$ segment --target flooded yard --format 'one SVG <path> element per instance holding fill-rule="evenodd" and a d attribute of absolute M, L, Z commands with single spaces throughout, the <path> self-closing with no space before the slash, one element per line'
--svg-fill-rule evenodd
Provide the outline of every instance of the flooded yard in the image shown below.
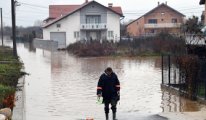
<path fill-rule="evenodd" d="M 117 105 L 118 109 L 118 115 L 119 120 L 151 120 L 155 119 L 154 115 L 163 112 L 184 112 L 199 111 L 203 109 L 204 107 L 195 102 L 187 100 L 172 94 L 166 91 L 162 91 L 160 86 L 161 82 L 161 58 L 155 57 L 134 57 L 136 58 L 118 57 L 78 58 L 64 51 L 51 52 L 33 48 L 31 43 L 18 43 L 17 47 L 19 56 L 24 63 L 26 72 L 31 75 L 25 77 L 24 98 L 24 112 L 25 110 L 24 119 L 27 120 L 73 120 L 84 119 L 87 117 L 91 117 L 97 120 L 103 120 L 104 116 L 103 105 L 96 104 L 96 87 L 99 77 L 103 72 L 105 68 L 109 66 L 112 67 L 118 76 L 121 83 L 121 99 L 119 104 Z M 158 120 L 161 118 L 155 118 Z"/>

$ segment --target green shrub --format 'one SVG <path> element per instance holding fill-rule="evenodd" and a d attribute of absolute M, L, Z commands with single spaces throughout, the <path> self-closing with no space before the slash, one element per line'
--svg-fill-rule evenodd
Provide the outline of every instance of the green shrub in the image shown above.
<path fill-rule="evenodd" d="M 14 105 L 15 95 L 14 96 L 16 88 L 16 87 L 18 83 L 18 79 L 23 75 L 26 73 L 21 72 L 22 67 L 23 65 L 19 60 L 18 58 L 13 57 L 13 52 L 11 48 L 9 47 L 0 47 L 0 62 L 3 62 L 3 64 L 0 64 L 0 108 L 3 107 L 10 107 L 12 109 Z"/>
<path fill-rule="evenodd" d="M 2 105 L 4 104 L 2 104 L 4 99 L 10 95 L 14 94 L 15 92 L 15 88 L 13 87 L 5 86 L 1 84 L 0 85 L 0 108 Z"/>
<path fill-rule="evenodd" d="M 20 63 L 15 63 L 13 64 L 0 64 L 0 84 L 12 86 L 16 86 L 16 85 L 18 82 L 18 78 L 19 78 L 24 74 L 21 72 L 22 64 Z"/>

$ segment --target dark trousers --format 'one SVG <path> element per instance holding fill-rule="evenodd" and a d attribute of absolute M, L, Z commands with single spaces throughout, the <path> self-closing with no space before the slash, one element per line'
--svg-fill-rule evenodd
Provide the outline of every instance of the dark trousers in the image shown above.
<path fill-rule="evenodd" d="M 117 107 L 116 109 L 117 101 L 118 100 L 112 100 L 114 99 L 110 100 L 105 100 L 104 102 L 105 108 L 104 109 L 106 114 L 110 113 L 109 112 L 109 106 L 111 103 L 111 108 L 113 113 L 116 113 Z"/>

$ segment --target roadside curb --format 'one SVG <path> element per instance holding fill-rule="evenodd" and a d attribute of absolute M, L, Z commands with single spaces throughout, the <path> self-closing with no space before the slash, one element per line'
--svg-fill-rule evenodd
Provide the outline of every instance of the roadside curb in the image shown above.
<path fill-rule="evenodd" d="M 12 120 L 24 120 L 24 110 L 25 112 L 24 103 L 25 105 L 24 101 L 25 103 L 24 98 L 24 88 L 25 76 L 21 76 L 23 77 L 19 78 L 18 82 L 17 87 L 19 90 L 16 91 L 15 96 L 16 99 L 14 109 L 13 107 L 13 111 Z"/>

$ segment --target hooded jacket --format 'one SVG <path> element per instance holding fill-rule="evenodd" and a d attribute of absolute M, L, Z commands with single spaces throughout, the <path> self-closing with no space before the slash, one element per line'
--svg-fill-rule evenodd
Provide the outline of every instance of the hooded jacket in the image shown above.
<path fill-rule="evenodd" d="M 103 99 L 105 100 L 109 100 L 117 98 L 118 96 L 117 92 L 120 91 L 120 83 L 116 74 L 114 72 L 109 76 L 105 73 L 102 74 L 99 79 L 97 87 L 97 95 L 100 94 L 102 94 Z"/>

